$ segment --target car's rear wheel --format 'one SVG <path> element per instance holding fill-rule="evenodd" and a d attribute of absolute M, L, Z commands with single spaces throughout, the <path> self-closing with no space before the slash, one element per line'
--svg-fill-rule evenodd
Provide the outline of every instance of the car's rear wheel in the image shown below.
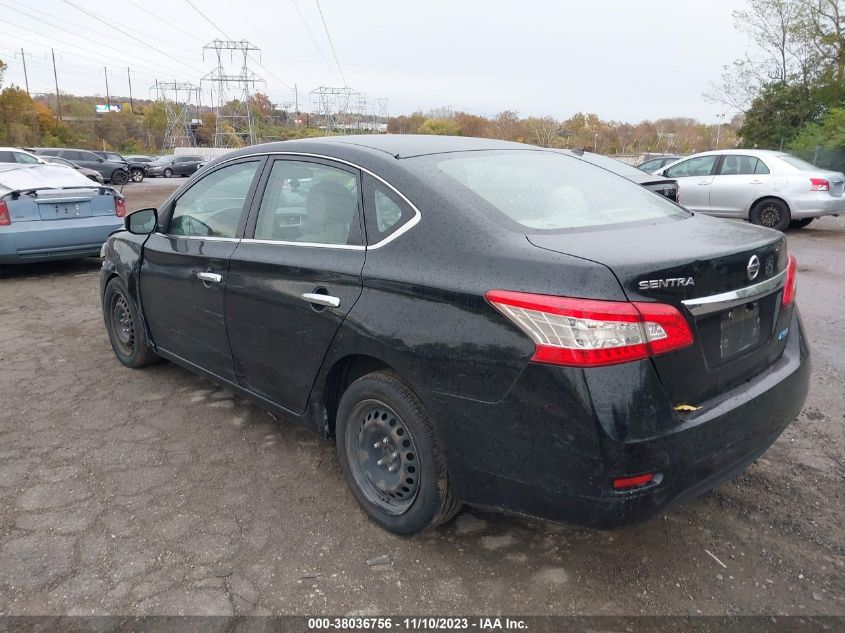
<path fill-rule="evenodd" d="M 126 171 L 121 169 L 117 169 L 112 173 L 111 178 L 111 183 L 115 185 L 122 185 L 127 182 L 129 177 Z"/>
<path fill-rule="evenodd" d="M 435 527 L 449 520 L 460 510 L 461 504 L 450 494 L 445 459 L 431 422 L 420 401 L 407 385 L 391 373 L 380 370 L 356 380 L 343 394 L 337 412 L 336 439 L 339 458 L 346 480 L 357 500 L 373 520 L 385 529 L 398 534 L 410 535 Z"/>
<path fill-rule="evenodd" d="M 789 228 L 794 229 L 800 229 L 805 227 L 809 225 L 815 218 L 801 218 L 799 219 L 795 219 L 790 221 Z"/>
<path fill-rule="evenodd" d="M 137 183 L 143 181 L 145 174 L 144 170 L 139 168 L 131 169 L 130 178 L 132 181 Z"/>
<path fill-rule="evenodd" d="M 784 231 L 790 225 L 791 217 L 788 205 L 783 201 L 776 199 L 764 199 L 754 205 L 750 213 L 749 218 L 752 223 L 769 228 Z"/>
<path fill-rule="evenodd" d="M 172 169 L 168 168 L 167 168 L 163 171 L 163 175 L 165 178 L 169 178 L 172 177 L 173 173 Z"/>
<path fill-rule="evenodd" d="M 115 277 L 107 284 L 103 299 L 104 320 L 111 344 L 114 352 L 120 362 L 129 367 L 138 368 L 157 362 L 160 358 L 151 348 L 146 336 L 137 307 L 127 291 L 124 283 L 119 277 Z"/>

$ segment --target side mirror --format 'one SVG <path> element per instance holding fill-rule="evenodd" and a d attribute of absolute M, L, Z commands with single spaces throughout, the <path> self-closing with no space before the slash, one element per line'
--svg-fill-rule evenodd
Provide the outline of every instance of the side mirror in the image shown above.
<path fill-rule="evenodd" d="M 157 209 L 153 208 L 146 208 L 131 212 L 125 217 L 125 226 L 126 230 L 133 234 L 140 235 L 147 235 L 152 233 L 156 228 L 158 220 Z"/>
<path fill-rule="evenodd" d="M 105 162 L 105 159 L 104 159 L 100 157 L 97 159 L 99 163 L 101 163 Z"/>

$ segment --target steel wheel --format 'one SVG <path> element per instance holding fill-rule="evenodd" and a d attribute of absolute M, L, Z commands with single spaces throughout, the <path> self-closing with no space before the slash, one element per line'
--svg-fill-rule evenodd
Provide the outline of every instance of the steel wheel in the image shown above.
<path fill-rule="evenodd" d="M 775 228 L 782 223 L 782 210 L 774 204 L 768 203 L 763 206 L 760 211 L 760 219 L 761 225 L 770 228 Z"/>
<path fill-rule="evenodd" d="M 363 400 L 352 410 L 350 417 L 351 422 L 346 428 L 346 451 L 352 474 L 357 484 L 369 501 L 391 515 L 400 515 L 407 511 L 416 498 L 419 490 L 418 455 L 414 439 L 398 414 L 385 404 L 377 400 Z"/>
<path fill-rule="evenodd" d="M 135 330 L 131 312 L 125 298 L 122 294 L 116 293 L 112 297 L 111 316 L 111 323 L 115 338 L 115 342 L 118 347 L 120 352 L 127 356 L 131 356 L 134 350 L 135 344 Z"/>

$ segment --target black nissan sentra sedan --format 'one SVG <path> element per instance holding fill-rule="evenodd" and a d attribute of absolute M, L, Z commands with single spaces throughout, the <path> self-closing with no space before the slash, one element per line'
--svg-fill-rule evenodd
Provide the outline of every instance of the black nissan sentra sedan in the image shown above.
<path fill-rule="evenodd" d="M 106 242 L 101 280 L 104 320 L 116 356 L 127 367 L 140 367 L 164 358 L 211 378 L 273 412 L 335 439 L 339 460 L 352 493 L 376 523 L 398 534 L 412 534 L 450 520 L 464 502 L 590 526 L 611 527 L 642 521 L 739 473 L 770 446 L 801 408 L 808 390 L 809 354 L 795 302 L 796 265 L 780 232 L 695 214 L 619 176 L 573 156 L 526 145 L 474 138 L 375 135 L 289 141 L 243 148 L 213 161 L 157 209 L 142 209 L 127 216 L 125 229 Z"/>

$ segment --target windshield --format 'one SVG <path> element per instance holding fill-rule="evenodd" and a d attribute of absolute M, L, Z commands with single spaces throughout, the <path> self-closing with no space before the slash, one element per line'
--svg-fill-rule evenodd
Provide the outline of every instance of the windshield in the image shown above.
<path fill-rule="evenodd" d="M 491 153 L 486 152 L 454 154 L 436 163 L 439 170 L 519 224 L 533 229 L 552 230 L 687 217 L 688 212 L 657 195 L 625 179 L 565 154 L 547 151 L 510 151 Z"/>
<path fill-rule="evenodd" d="M 791 166 L 804 171 L 817 171 L 819 168 L 808 162 L 794 156 L 787 154 L 777 155 L 777 158 Z"/>

